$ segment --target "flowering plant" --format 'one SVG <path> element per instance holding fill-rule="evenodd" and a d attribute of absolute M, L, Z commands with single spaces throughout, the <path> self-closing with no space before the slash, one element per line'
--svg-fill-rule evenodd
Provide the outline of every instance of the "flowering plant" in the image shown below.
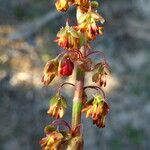
<path fill-rule="evenodd" d="M 90 44 L 96 37 L 103 34 L 103 27 L 102 25 L 105 21 L 103 17 L 95 10 L 99 7 L 99 3 L 97 1 L 81 0 L 55 0 L 55 5 L 57 10 L 63 12 L 67 11 L 71 6 L 75 6 L 77 10 L 77 25 L 70 26 L 67 19 L 66 26 L 61 28 L 56 37 L 55 42 L 65 50 L 55 58 L 48 61 L 44 68 L 42 81 L 46 87 L 54 80 L 56 76 L 61 77 L 66 77 L 70 76 L 74 73 L 76 73 L 76 79 L 75 84 L 69 83 L 65 83 L 61 84 L 56 93 L 51 99 L 49 109 L 47 112 L 50 117 L 56 118 L 56 120 L 46 127 L 45 130 L 46 137 L 45 137 L 39 142 L 43 150 L 60 150 L 64 149 L 71 150 L 83 150 L 83 132 L 82 130 L 83 126 L 81 123 L 81 113 L 85 113 L 87 118 L 91 118 L 96 126 L 100 128 L 105 128 L 105 118 L 109 111 L 109 106 L 106 99 L 105 94 L 101 87 L 106 86 L 106 80 L 107 76 L 110 72 L 110 68 L 104 54 L 100 51 L 94 51 Z M 59 119 L 64 116 L 67 106 L 67 102 L 65 98 L 61 95 L 60 89 L 65 85 L 70 85 L 75 88 L 73 101 L 72 112 L 72 124 L 70 125 L 65 121 Z M 92 72 L 93 74 L 90 81 L 93 81 L 93 85 L 85 86 L 84 80 L 86 72 Z M 98 93 L 90 99 L 88 97 L 86 91 L 87 88 L 95 89 Z M 91 55 L 99 54 L 104 57 L 97 63 L 92 60 Z M 57 127 L 61 125 L 70 129 L 68 130 L 59 130 Z"/>

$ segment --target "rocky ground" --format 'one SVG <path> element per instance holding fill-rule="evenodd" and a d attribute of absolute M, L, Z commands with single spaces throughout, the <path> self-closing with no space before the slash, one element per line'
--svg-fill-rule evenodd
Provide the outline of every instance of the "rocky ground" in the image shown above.
<path fill-rule="evenodd" d="M 149 142 L 150 136 L 150 130 L 149 126 L 150 120 L 150 103 L 149 99 L 150 93 L 150 29 L 149 13 L 150 3 L 148 0 L 130 0 L 122 1 L 118 0 L 110 1 L 106 0 L 102 1 L 101 10 L 107 21 L 105 27 L 105 33 L 103 37 L 96 40 L 93 45 L 94 45 L 96 50 L 102 50 L 108 58 L 112 69 L 112 73 L 108 81 L 108 86 L 105 90 L 107 94 L 107 99 L 111 106 L 111 108 L 105 129 L 98 129 L 92 125 L 91 120 L 86 120 L 84 116 L 82 117 L 85 133 L 85 150 L 135 150 L 149 150 L 150 146 Z M 46 1 L 42 3 L 40 1 L 33 5 L 35 1 L 24 0 L 19 4 L 14 0 L 10 2 L 8 1 L 2 2 L 0 10 L 0 15 L 1 19 L 0 23 L 0 119 L 1 117 L 0 126 L 0 150 L 39 150 L 40 148 L 38 142 L 43 135 L 43 127 L 51 121 L 51 120 L 46 113 L 48 106 L 48 101 L 61 81 L 59 78 L 54 84 L 55 88 L 49 87 L 43 87 L 41 83 L 42 69 L 45 62 L 57 54 L 59 50 L 52 42 L 59 27 L 59 24 L 54 31 L 52 30 L 57 23 L 63 25 L 65 15 L 59 17 L 60 19 L 55 20 L 37 33 L 26 39 L 27 40 L 13 41 L 9 40 L 7 35 L 17 30 L 18 24 L 22 23 L 27 20 L 33 20 L 31 19 L 38 16 L 41 14 L 34 13 L 40 10 L 43 15 L 50 7 Z M 67 114 L 67 120 L 70 118 L 71 110 L 69 107 Z M 66 97 L 71 98 L 71 96 L 66 93 Z M 87 76 L 87 85 L 90 79 Z M 9 11 L 3 7 L 9 7 Z M 74 78 L 68 79 L 74 81 Z M 25 6 L 30 6 L 31 8 Z"/>

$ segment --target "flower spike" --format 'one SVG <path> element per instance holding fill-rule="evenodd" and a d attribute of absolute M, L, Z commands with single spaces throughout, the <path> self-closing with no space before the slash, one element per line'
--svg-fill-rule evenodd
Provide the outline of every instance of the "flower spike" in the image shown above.
<path fill-rule="evenodd" d="M 47 112 L 49 116 L 56 119 L 51 123 L 44 128 L 45 137 L 40 140 L 40 143 L 42 150 L 83 150 L 83 125 L 81 122 L 81 118 L 82 112 L 86 114 L 86 118 L 91 118 L 93 122 L 97 127 L 101 128 L 105 128 L 106 117 L 109 111 L 109 106 L 106 100 L 105 91 L 101 88 L 106 86 L 106 76 L 110 73 L 110 69 L 109 65 L 106 60 L 104 53 L 100 51 L 94 51 L 91 46 L 91 41 L 95 40 L 97 36 L 103 34 L 103 28 L 102 24 L 104 24 L 105 20 L 98 12 L 96 9 L 99 7 L 99 3 L 94 0 L 55 0 L 55 4 L 56 8 L 59 12 L 66 12 L 70 6 L 75 6 L 77 10 L 76 13 L 76 20 L 70 23 L 70 19 L 67 19 L 65 27 L 61 27 L 56 36 L 55 42 L 63 49 L 63 52 L 61 53 L 54 59 L 49 60 L 45 65 L 43 73 L 42 82 L 47 86 L 53 81 L 55 77 L 68 77 L 72 75 L 76 74 L 76 79 L 74 83 L 67 82 L 61 83 L 58 87 L 56 94 L 51 98 L 49 104 L 49 108 Z M 61 92 L 64 88 L 62 87 L 65 85 L 70 85 L 74 87 L 74 93 L 72 111 L 72 121 L 70 126 L 66 121 L 61 119 L 64 115 L 67 108 L 67 103 L 66 99 L 62 96 Z M 85 78 L 88 72 L 93 73 L 91 78 L 95 85 L 85 86 Z M 89 96 L 86 90 L 88 88 L 96 90 L 96 94 L 89 99 L 88 96 Z M 100 60 L 94 59 L 90 56 L 93 54 L 100 55 Z M 67 95 L 69 92 L 67 89 Z M 69 24 L 73 24 L 72 26 Z"/>

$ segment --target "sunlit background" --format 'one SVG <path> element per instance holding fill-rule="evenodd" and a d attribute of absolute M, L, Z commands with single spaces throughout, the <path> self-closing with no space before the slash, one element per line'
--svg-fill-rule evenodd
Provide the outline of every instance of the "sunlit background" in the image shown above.
<path fill-rule="evenodd" d="M 47 112 L 49 99 L 54 93 L 62 80 L 58 78 L 48 87 L 43 87 L 41 80 L 43 66 L 48 60 L 56 56 L 62 50 L 53 41 L 57 32 L 61 26 L 65 26 L 65 19 L 70 18 L 74 23 L 75 19 L 75 11 L 72 7 L 69 12 L 60 14 L 54 9 L 54 0 L 1 0 L 0 3 L 0 150 L 40 150 L 39 141 L 44 135 L 43 130 L 44 126 L 50 123 L 52 119 L 48 117 Z M 150 150 L 150 60 L 150 0 L 99 0 L 101 8 L 98 10 L 106 20 L 104 36 L 98 38 L 93 44 L 93 49 L 103 51 L 107 57 L 113 71 L 108 80 L 108 84 L 104 91 L 106 91 L 108 101 L 111 107 L 107 120 L 105 129 L 99 129 L 92 125 L 92 121 L 83 115 L 82 119 L 84 124 L 85 150 Z M 72 89 L 66 87 L 63 94 L 67 97 L 70 104 L 73 93 Z M 71 105 L 68 109 L 66 119 L 69 120 L 71 116 Z M 91 82 L 89 74 L 86 78 L 86 83 L 88 86 Z M 74 75 L 68 79 L 63 79 L 74 83 Z"/>

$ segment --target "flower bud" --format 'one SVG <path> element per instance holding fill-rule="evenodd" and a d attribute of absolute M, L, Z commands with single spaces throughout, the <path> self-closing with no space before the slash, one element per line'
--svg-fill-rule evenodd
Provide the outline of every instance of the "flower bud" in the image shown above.
<path fill-rule="evenodd" d="M 72 74 L 74 67 L 74 63 L 69 59 L 71 58 L 66 57 L 64 58 L 60 61 L 58 72 L 58 74 L 61 76 L 68 76 L 72 75 Z"/>

